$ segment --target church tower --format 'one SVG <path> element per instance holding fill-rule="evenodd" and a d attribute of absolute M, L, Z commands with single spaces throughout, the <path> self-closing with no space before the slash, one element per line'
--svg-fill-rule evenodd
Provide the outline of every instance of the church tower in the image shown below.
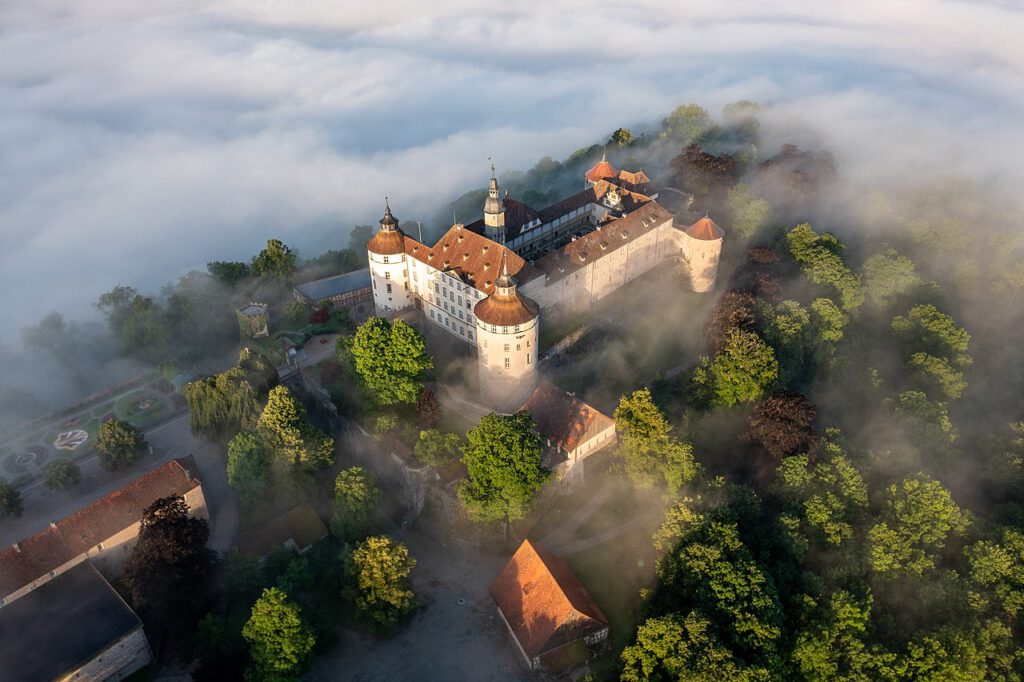
<path fill-rule="evenodd" d="M 376 314 L 384 316 L 412 305 L 412 299 L 409 289 L 408 274 L 403 233 L 398 228 L 398 222 L 392 214 L 387 199 L 385 213 L 379 223 L 381 228 L 370 240 L 367 245 L 370 272 Z"/>
<path fill-rule="evenodd" d="M 507 250 L 503 249 L 500 274 L 494 284 L 494 291 L 486 298 L 478 302 L 473 310 L 476 320 L 479 379 L 481 396 L 485 404 L 500 412 L 512 412 L 519 408 L 531 394 L 537 383 L 539 309 L 535 302 L 518 294 L 515 279 L 508 273 Z"/>
<path fill-rule="evenodd" d="M 489 182 L 488 193 L 484 206 L 484 214 L 485 236 L 494 241 L 504 244 L 505 240 L 505 205 L 499 195 L 499 189 L 495 174 L 495 169 L 492 163 L 491 168 L 492 174 Z"/>

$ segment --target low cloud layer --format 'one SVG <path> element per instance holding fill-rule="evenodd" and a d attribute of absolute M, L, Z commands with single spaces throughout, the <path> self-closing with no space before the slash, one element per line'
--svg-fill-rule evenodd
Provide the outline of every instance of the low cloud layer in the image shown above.
<path fill-rule="evenodd" d="M 1024 53 L 1018 47 L 1024 16 L 1010 1 L 872 0 L 841 8 L 811 1 L 642 3 L 626 6 L 560 1 L 529 7 L 459 2 L 417 6 L 385 1 L 357 7 L 286 2 L 152 3 L 88 0 L 73 3 L 18 1 L 0 6 L 0 230 L 1 303 L 7 320 L 0 340 L 11 343 L 20 328 L 54 308 L 79 319 L 94 315 L 90 303 L 119 282 L 152 292 L 169 279 L 216 259 L 245 258 L 275 235 L 310 255 L 345 244 L 350 226 L 376 220 L 386 193 L 400 218 L 428 217 L 440 203 L 485 180 L 490 155 L 502 169 L 526 168 L 545 153 L 559 158 L 619 127 L 655 119 L 680 102 L 696 101 L 712 111 L 737 98 L 774 104 L 768 128 L 781 139 L 808 125 L 818 130 L 846 173 L 898 178 L 914 169 L 965 173 L 984 180 L 1016 178 L 1019 153 L 1024 150 Z"/>

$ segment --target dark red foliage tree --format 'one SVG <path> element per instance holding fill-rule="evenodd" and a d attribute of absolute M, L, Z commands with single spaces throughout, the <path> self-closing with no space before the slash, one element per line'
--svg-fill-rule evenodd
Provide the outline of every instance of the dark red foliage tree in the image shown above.
<path fill-rule="evenodd" d="M 440 402 L 431 388 L 424 388 L 420 394 L 416 407 L 420 428 L 425 430 L 432 428 L 438 424 L 442 415 Z"/>
<path fill-rule="evenodd" d="M 789 391 L 782 391 L 756 403 L 748 424 L 748 429 L 744 435 L 745 440 L 761 448 L 775 462 L 792 455 L 806 453 L 813 455 L 818 443 L 813 424 L 818 410 L 803 395 Z"/>
<path fill-rule="evenodd" d="M 755 297 L 750 290 L 728 289 L 719 299 L 713 309 L 708 322 L 707 331 L 709 339 L 716 353 L 722 348 L 729 333 L 732 329 L 751 330 L 757 322 Z"/>
<path fill-rule="evenodd" d="M 734 176 L 735 162 L 730 154 L 713 155 L 705 151 L 697 144 L 692 144 L 670 162 L 681 186 L 694 195 L 696 207 L 707 209 L 711 203 L 717 203 L 723 198 L 727 190 L 735 184 L 736 180 Z"/>
<path fill-rule="evenodd" d="M 124 575 L 124 580 L 130 591 L 133 606 L 143 615 L 149 626 L 179 641 L 191 636 L 191 632 L 207 604 L 208 580 L 212 569 L 213 553 L 206 547 L 209 536 L 209 527 L 205 520 L 191 516 L 184 498 L 176 495 L 157 500 L 144 511 L 137 540 Z"/>
<path fill-rule="evenodd" d="M 777 252 L 769 247 L 761 246 L 757 246 L 748 250 L 747 254 L 749 262 L 761 265 L 768 265 L 778 263 L 780 258 Z"/>
<path fill-rule="evenodd" d="M 309 318 L 310 323 L 315 324 L 322 324 L 328 321 L 330 317 L 330 311 L 328 305 L 324 305 L 312 313 Z"/>

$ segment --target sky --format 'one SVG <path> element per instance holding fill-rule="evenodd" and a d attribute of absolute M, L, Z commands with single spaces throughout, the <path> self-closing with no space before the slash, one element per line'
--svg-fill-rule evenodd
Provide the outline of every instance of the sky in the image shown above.
<path fill-rule="evenodd" d="M 987 182 L 1017 179 L 1024 145 L 1024 3 L 1011 0 L 724 1 L 602 3 L 548 0 L 542 3 L 441 1 L 429 3 L 260 1 L 8 0 L 0 4 L 0 300 L 5 316 L 0 342 L 15 339 L 20 328 L 54 309 L 79 320 L 95 317 L 95 298 L 119 283 L 153 294 L 165 283 L 212 260 L 244 260 L 275 236 L 310 256 L 347 245 L 350 226 L 377 220 L 386 194 L 400 219 L 428 218 L 440 205 L 486 181 L 491 156 L 500 169 L 527 169 L 542 156 L 564 157 L 574 149 L 604 140 L 613 129 L 657 120 L 679 103 L 696 102 L 715 114 L 729 101 L 747 99 L 772 105 L 768 127 L 777 136 L 831 148 L 845 173 L 894 181 L 920 169 L 955 170 Z"/>

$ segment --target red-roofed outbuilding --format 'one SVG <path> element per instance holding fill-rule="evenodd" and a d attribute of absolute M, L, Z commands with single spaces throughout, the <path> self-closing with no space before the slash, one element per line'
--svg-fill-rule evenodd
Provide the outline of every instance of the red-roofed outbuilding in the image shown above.
<path fill-rule="evenodd" d="M 609 621 L 565 562 L 542 547 L 525 540 L 490 587 L 490 592 L 496 603 L 498 611 L 531 669 L 536 670 L 547 667 L 549 663 L 565 658 L 566 650 L 573 646 L 596 647 L 607 641 L 610 629 Z"/>

